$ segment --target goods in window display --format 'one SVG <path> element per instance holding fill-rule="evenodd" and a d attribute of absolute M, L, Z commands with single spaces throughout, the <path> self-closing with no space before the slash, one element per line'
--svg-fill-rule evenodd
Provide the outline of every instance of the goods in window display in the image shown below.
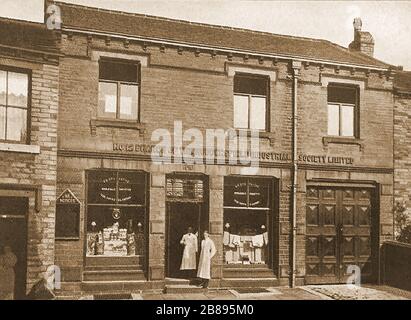
<path fill-rule="evenodd" d="M 263 224 L 260 229 L 262 233 L 251 235 L 242 235 L 232 234 L 228 231 L 229 227 L 228 228 L 226 224 L 226 230 L 223 234 L 223 242 L 225 253 L 225 263 L 230 264 L 264 264 L 265 262 L 266 249 L 268 245 L 268 234 L 265 230 L 265 226 Z M 252 232 L 248 230 L 248 233 L 255 233 L 256 231 Z"/>
<path fill-rule="evenodd" d="M 134 233 L 130 233 L 126 235 L 127 239 L 127 255 L 129 256 L 134 255 L 136 254 L 136 250 L 135 235 Z"/>
<path fill-rule="evenodd" d="M 104 241 L 103 234 L 100 230 L 100 232 L 98 232 L 96 239 L 96 255 L 104 255 Z"/>
<path fill-rule="evenodd" d="M 104 241 L 109 241 L 111 238 L 112 229 L 110 228 L 104 228 L 103 231 L 103 235 Z"/>
<path fill-rule="evenodd" d="M 86 255 L 88 256 L 95 255 L 96 253 L 96 246 L 97 234 L 98 234 L 96 230 L 96 222 L 94 221 L 92 221 L 91 225 L 92 231 L 87 233 L 86 240 Z"/>
<path fill-rule="evenodd" d="M 136 253 L 136 249 L 135 234 L 133 231 L 133 220 L 131 219 L 130 218 L 127 222 L 126 236 L 127 246 L 127 254 L 128 256 L 135 255 Z"/>
<path fill-rule="evenodd" d="M 226 222 L 225 226 L 225 230 L 223 234 L 223 242 L 225 253 L 225 261 L 228 265 L 234 262 L 234 253 L 237 249 L 235 245 L 233 244 L 232 243 L 232 236 L 230 233 L 230 224 Z"/>
<path fill-rule="evenodd" d="M 110 256 L 120 256 L 127 255 L 127 248 L 126 235 L 127 229 L 119 229 L 119 223 L 115 222 L 112 226 L 107 228 L 107 236 L 108 240 L 104 242 L 104 249 L 105 255 Z"/>
<path fill-rule="evenodd" d="M 145 237 L 141 225 L 139 231 L 135 224 L 141 219 L 145 218 L 145 202 L 146 173 L 122 170 L 118 171 L 114 170 L 92 170 L 88 172 L 87 217 L 94 223 L 88 231 L 86 236 L 87 240 L 87 255 L 91 256 L 95 255 L 114 256 L 134 256 L 137 252 L 142 254 L 145 250 Z"/>
<path fill-rule="evenodd" d="M 104 245 L 104 251 L 106 256 L 123 256 L 127 255 L 127 242 L 124 240 L 115 239 L 117 240 L 110 240 L 105 242 Z"/>
<path fill-rule="evenodd" d="M 122 240 L 126 240 L 127 236 L 127 229 L 119 229 L 119 239 Z"/>
<path fill-rule="evenodd" d="M 97 233 L 95 232 L 91 232 L 87 233 L 87 250 L 86 255 L 88 256 L 95 255 L 96 251 L 96 243 Z"/>
<path fill-rule="evenodd" d="M 135 235 L 135 239 L 136 253 L 138 255 L 144 255 L 145 236 L 143 231 L 142 224 L 139 222 L 137 226 L 137 231 Z"/>

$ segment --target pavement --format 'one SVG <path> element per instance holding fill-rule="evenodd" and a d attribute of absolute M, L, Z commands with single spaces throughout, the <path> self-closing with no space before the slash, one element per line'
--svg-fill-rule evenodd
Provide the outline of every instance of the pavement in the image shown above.
<path fill-rule="evenodd" d="M 250 289 L 223 289 L 212 289 L 198 293 L 162 293 L 162 291 L 134 293 L 132 295 L 132 300 L 411 300 L 411 292 L 387 286 L 379 286 L 367 285 L 363 286 L 345 285 L 311 285 L 296 288 L 282 287 Z M 81 299 L 94 299 L 90 295 Z"/>

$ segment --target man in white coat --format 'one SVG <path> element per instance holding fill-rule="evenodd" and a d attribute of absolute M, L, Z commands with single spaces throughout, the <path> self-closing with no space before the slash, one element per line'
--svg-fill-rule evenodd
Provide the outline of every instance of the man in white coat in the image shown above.
<path fill-rule="evenodd" d="M 196 257 L 198 250 L 198 241 L 197 237 L 193 232 L 193 228 L 189 226 L 187 234 L 184 234 L 180 242 L 180 244 L 184 245 L 184 248 L 180 270 L 186 273 L 185 276 L 188 277 L 192 277 L 196 274 L 193 272 L 197 269 Z"/>
<path fill-rule="evenodd" d="M 211 277 L 211 260 L 215 254 L 216 250 L 214 242 L 210 239 L 208 231 L 204 231 L 204 239 L 201 243 L 201 250 L 197 275 L 197 277 L 201 279 L 201 283 L 198 285 L 204 288 L 208 287 L 209 280 Z"/>

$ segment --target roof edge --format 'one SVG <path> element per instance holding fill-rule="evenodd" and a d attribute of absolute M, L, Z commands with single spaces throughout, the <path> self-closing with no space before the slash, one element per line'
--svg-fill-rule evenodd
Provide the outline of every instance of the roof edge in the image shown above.
<path fill-rule="evenodd" d="M 353 68 L 357 68 L 381 71 L 387 71 L 391 69 L 390 64 L 386 67 L 363 64 L 354 64 L 346 62 L 331 60 L 323 60 L 305 56 L 303 55 L 299 56 L 295 55 L 280 54 L 245 50 L 236 48 L 209 45 L 194 43 L 165 39 L 148 37 L 136 36 L 128 34 L 115 33 L 91 29 L 87 29 L 71 26 L 64 26 L 63 24 L 62 31 L 71 32 L 75 32 L 87 34 L 92 34 L 128 39 L 133 40 L 154 42 L 155 43 L 168 44 L 174 46 L 181 46 L 197 48 L 201 48 L 205 50 L 215 50 L 226 51 L 235 53 L 274 58 L 294 60 L 304 61 L 322 64 L 325 64 L 341 66 Z"/>
<path fill-rule="evenodd" d="M 67 3 L 63 1 L 50 1 L 57 5 L 60 4 L 64 6 L 77 8 L 81 8 L 109 13 L 139 17 L 149 18 L 150 19 L 164 21 L 174 22 L 191 25 L 209 27 L 218 29 L 238 31 L 244 32 L 253 33 L 264 35 L 268 35 L 294 39 L 315 42 L 321 42 L 325 41 L 329 42 L 328 40 L 319 38 L 314 38 L 299 36 L 280 34 L 270 32 L 244 28 L 213 24 L 197 22 L 193 22 L 188 20 L 178 19 L 152 15 L 137 13 L 121 11 L 122 10 L 113 10 L 109 9 L 76 4 L 71 3 Z"/>

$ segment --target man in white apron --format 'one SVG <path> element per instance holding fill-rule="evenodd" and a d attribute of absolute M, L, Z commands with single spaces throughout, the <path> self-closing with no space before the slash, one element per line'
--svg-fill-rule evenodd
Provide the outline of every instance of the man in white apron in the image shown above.
<path fill-rule="evenodd" d="M 189 226 L 187 234 L 183 235 L 182 240 L 181 238 L 180 244 L 184 245 L 184 248 L 180 270 L 184 272 L 186 277 L 193 277 L 195 271 L 197 267 L 196 261 L 196 257 L 198 250 L 198 241 L 197 237 L 193 232 L 193 228 Z"/>
<path fill-rule="evenodd" d="M 214 242 L 210 239 L 208 231 L 204 231 L 204 239 L 201 243 L 201 250 L 198 269 L 197 277 L 201 279 L 200 287 L 207 288 L 208 286 L 209 280 L 211 277 L 211 260 L 215 254 L 216 250 Z"/>

